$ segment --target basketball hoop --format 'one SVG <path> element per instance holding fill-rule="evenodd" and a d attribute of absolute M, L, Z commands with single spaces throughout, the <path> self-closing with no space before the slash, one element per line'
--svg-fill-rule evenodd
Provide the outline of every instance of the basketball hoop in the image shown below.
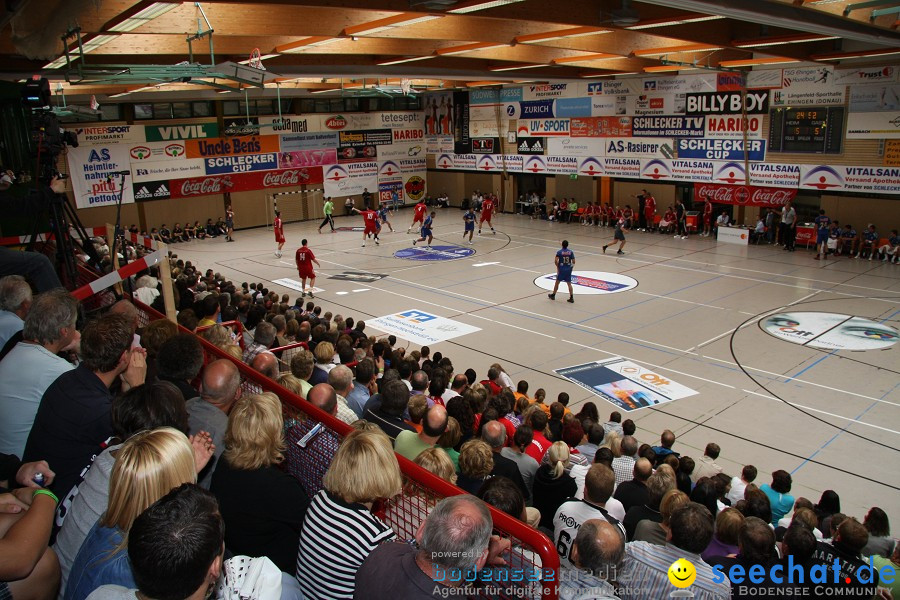
<path fill-rule="evenodd" d="M 266 69 L 263 63 L 261 58 L 261 54 L 259 48 L 254 48 L 251 52 L 249 57 L 248 66 L 261 70 L 265 71 Z"/>

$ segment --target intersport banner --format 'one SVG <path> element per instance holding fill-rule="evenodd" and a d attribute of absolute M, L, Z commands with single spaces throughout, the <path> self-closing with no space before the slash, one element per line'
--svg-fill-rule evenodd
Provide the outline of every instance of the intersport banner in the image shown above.
<path fill-rule="evenodd" d="M 694 186 L 694 202 L 702 204 L 708 196 L 713 204 L 743 205 L 747 206 L 780 208 L 788 201 L 793 201 L 797 194 L 797 189 L 793 189 L 739 185 L 724 185 L 712 183 L 701 183 Z"/>
<path fill-rule="evenodd" d="M 287 187 L 323 183 L 323 171 L 321 166 L 298 169 L 290 169 L 275 171 L 234 173 L 176 180 L 169 181 L 170 198 L 188 198 L 196 196 L 222 194 L 226 192 L 240 192 L 282 187 Z"/>

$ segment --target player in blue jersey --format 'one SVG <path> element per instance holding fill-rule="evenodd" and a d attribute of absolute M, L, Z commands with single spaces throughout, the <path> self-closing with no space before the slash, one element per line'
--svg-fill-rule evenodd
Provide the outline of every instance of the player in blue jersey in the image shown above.
<path fill-rule="evenodd" d="M 900 260 L 900 236 L 895 228 L 891 233 L 887 240 L 887 243 L 883 245 L 878 249 L 883 262 L 892 262 L 896 265 Z"/>
<path fill-rule="evenodd" d="M 867 228 L 863 231 L 855 258 L 860 258 L 863 253 L 868 254 L 868 260 L 872 260 L 878 243 L 880 239 L 879 235 L 874 224 L 869 224 Z"/>
<path fill-rule="evenodd" d="M 567 283 L 570 296 L 567 301 L 574 304 L 574 298 L 571 280 L 572 272 L 575 262 L 575 258 L 574 254 L 568 247 L 568 240 L 563 240 L 561 249 L 557 251 L 555 259 L 555 264 L 557 268 L 557 276 L 552 293 L 547 295 L 551 300 L 555 300 L 555 296 L 561 281 L 565 281 Z"/>
<path fill-rule="evenodd" d="M 464 222 L 464 227 L 463 240 L 468 235 L 470 246 L 473 242 L 472 241 L 474 230 L 475 220 L 476 216 L 471 204 L 468 209 L 464 214 L 463 218 Z"/>
<path fill-rule="evenodd" d="M 821 209 L 818 216 L 814 220 L 817 236 L 816 240 L 817 248 L 817 254 L 815 257 L 816 260 L 825 259 L 827 255 L 827 246 L 830 233 L 830 228 L 831 220 L 825 213 L 824 209 Z"/>
<path fill-rule="evenodd" d="M 389 228 L 392 233 L 393 229 L 391 224 L 389 221 L 389 210 L 387 205 L 383 205 L 378 212 L 378 216 L 381 222 L 378 227 L 379 231 L 381 228 L 381 224 L 386 224 Z"/>
<path fill-rule="evenodd" d="M 436 213 L 433 210 L 425 220 L 421 230 L 421 237 L 418 239 L 413 241 L 414 246 L 419 242 L 426 241 L 430 247 L 433 237 L 432 226 L 434 217 Z"/>

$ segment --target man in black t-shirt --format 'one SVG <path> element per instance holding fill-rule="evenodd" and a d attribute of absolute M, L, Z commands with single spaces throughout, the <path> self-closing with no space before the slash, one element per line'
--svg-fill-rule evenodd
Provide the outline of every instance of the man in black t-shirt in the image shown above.
<path fill-rule="evenodd" d="M 833 589 L 831 593 L 819 592 L 824 595 L 860 598 L 871 598 L 875 595 L 879 578 L 878 571 L 870 568 L 860 553 L 867 543 L 869 535 L 865 527 L 854 518 L 848 518 L 840 524 L 831 544 L 822 541 L 818 542 L 810 564 L 819 564 L 827 568 L 828 582 L 825 587 Z M 834 583 L 834 568 L 836 561 L 839 566 L 838 583 Z"/>
<path fill-rule="evenodd" d="M 112 397 L 110 389 L 117 380 L 121 379 L 121 390 L 125 391 L 144 383 L 146 372 L 146 351 L 141 348 L 131 349 L 134 332 L 133 322 L 121 315 L 108 315 L 86 325 L 81 336 L 81 364 L 75 369 L 61 375 L 49 386 L 43 396 L 25 448 L 23 462 L 45 459 L 57 476 L 49 488 L 61 498 L 79 483 L 82 471 L 88 466 L 113 434 L 110 412 Z"/>

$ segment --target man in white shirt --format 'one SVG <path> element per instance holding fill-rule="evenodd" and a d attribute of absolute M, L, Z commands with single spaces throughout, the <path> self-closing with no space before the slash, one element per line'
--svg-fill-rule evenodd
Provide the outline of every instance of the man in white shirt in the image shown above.
<path fill-rule="evenodd" d="M 75 326 L 77 316 L 78 302 L 64 289 L 60 288 L 41 294 L 34 299 L 33 308 L 24 321 L 23 338 L 0 363 L 0 414 L 4 415 L 0 423 L 0 453 L 11 454 L 22 457 L 41 400 L 46 390 L 60 374 L 75 369 L 73 365 L 56 354 L 77 344 L 80 338 Z"/>
<path fill-rule="evenodd" d="M 719 457 L 720 447 L 715 443 L 708 443 L 706 447 L 704 455 L 696 462 L 695 468 L 691 474 L 691 480 L 695 483 L 700 479 L 704 477 L 713 477 L 722 472 L 723 468 L 714 461 Z"/>
<path fill-rule="evenodd" d="M 615 476 L 610 468 L 602 464 L 594 464 L 590 469 L 585 479 L 585 500 L 571 499 L 564 502 L 557 511 L 553 520 L 555 545 L 560 554 L 560 564 L 566 566 L 573 566 L 570 560 L 570 551 L 578 530 L 583 523 L 591 519 L 603 519 L 616 527 L 624 541 L 625 533 L 623 525 L 607 511 L 606 504 L 612 494 Z"/>
<path fill-rule="evenodd" d="M 754 482 L 757 476 L 757 470 L 755 466 L 751 465 L 745 465 L 742 470 L 741 476 L 732 478 L 730 491 L 725 497 L 731 502 L 731 506 L 736 505 L 738 501 L 743 500 L 747 485 Z"/>
<path fill-rule="evenodd" d="M 0 348 L 2 348 L 10 338 L 23 329 L 24 322 L 32 303 L 32 293 L 29 283 L 20 275 L 10 275 L 0 279 Z"/>

